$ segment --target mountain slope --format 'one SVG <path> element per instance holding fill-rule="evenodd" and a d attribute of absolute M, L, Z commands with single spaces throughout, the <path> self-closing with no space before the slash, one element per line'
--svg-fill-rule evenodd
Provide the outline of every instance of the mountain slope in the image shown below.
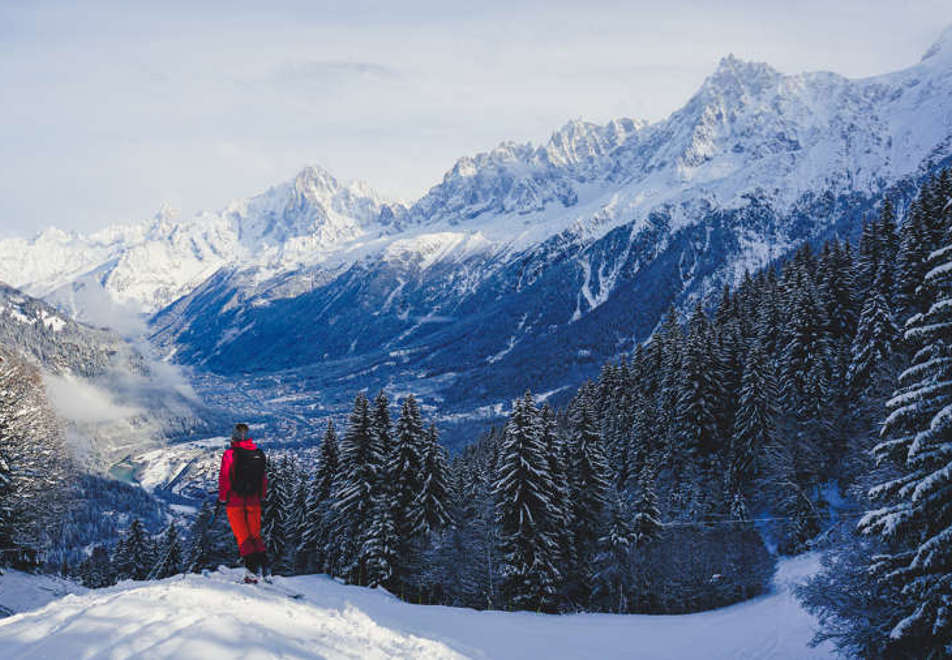
<path fill-rule="evenodd" d="M 246 653 L 247 657 L 340 658 L 404 657 L 413 658 L 632 658 L 731 658 L 748 657 L 831 658 L 830 647 L 808 648 L 814 622 L 790 593 L 790 585 L 816 569 L 815 555 L 783 560 L 772 594 L 723 609 L 698 614 L 674 616 L 609 615 L 541 615 L 529 613 L 480 612 L 464 609 L 406 604 L 383 592 L 341 585 L 321 575 L 277 579 L 275 587 L 236 585 L 237 570 L 213 575 L 210 579 L 190 574 L 155 583 L 129 583 L 57 601 L 40 610 L 0 621 L 0 647 L 10 658 L 70 655 L 122 658 L 145 654 L 151 657 L 202 658 Z M 303 593 L 303 600 L 288 599 L 288 592 Z"/>
<path fill-rule="evenodd" d="M 318 401 L 281 408 L 290 416 L 336 411 L 360 386 L 422 393 L 447 416 L 480 415 L 530 386 L 545 393 L 561 391 L 650 334 L 667 306 L 684 307 L 806 242 L 854 232 L 887 192 L 901 209 L 908 189 L 952 158 L 952 30 L 946 30 L 920 63 L 901 71 L 856 81 L 830 73 L 784 75 L 765 65 L 726 57 L 685 106 L 654 125 L 622 118 L 604 126 L 570 121 L 542 147 L 504 143 L 492 151 L 459 160 L 439 184 L 408 208 L 384 204 L 367 190 L 343 187 L 321 170 L 305 170 L 294 181 L 216 215 L 152 227 L 155 236 L 124 248 L 79 279 L 56 275 L 30 283 L 63 305 L 83 305 L 73 294 L 100 282 L 108 299 L 160 310 L 152 318 L 153 339 L 171 359 L 219 374 L 228 383 L 212 382 L 212 389 L 263 390 L 267 381 L 294 397 L 310 391 Z M 0 243 L 0 253 L 34 247 Z"/>
<path fill-rule="evenodd" d="M 906 189 L 952 156 L 952 32 L 947 31 L 923 61 L 909 69 L 860 81 L 826 73 L 785 76 L 764 65 L 726 58 L 683 108 L 652 126 L 621 119 L 602 127 L 572 121 L 543 146 L 504 144 L 488 153 L 460 160 L 436 187 L 407 210 L 397 233 L 346 242 L 321 262 L 268 278 L 258 268 L 225 268 L 154 317 L 155 338 L 184 363 L 200 365 L 255 389 L 274 372 L 289 390 L 314 393 L 318 409 L 339 410 L 356 387 L 422 392 L 445 416 L 478 415 L 528 388 L 555 392 L 592 374 L 596 367 L 650 334 L 668 305 L 687 306 L 696 298 L 709 299 L 721 286 L 785 254 L 802 242 L 853 233 L 888 191 L 901 209 Z"/>
<path fill-rule="evenodd" d="M 71 449 L 82 467 L 97 473 L 103 473 L 128 454 L 164 444 L 168 440 L 195 433 L 207 432 L 218 414 L 199 402 L 181 374 L 172 367 L 154 359 L 150 345 L 132 343 L 113 331 L 83 324 L 44 301 L 0 283 L 0 347 L 26 359 L 42 378 L 44 394 L 67 432 Z"/>

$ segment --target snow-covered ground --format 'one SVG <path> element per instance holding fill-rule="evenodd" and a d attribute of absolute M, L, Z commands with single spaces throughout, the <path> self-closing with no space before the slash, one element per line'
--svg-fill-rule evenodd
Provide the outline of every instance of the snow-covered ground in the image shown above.
<path fill-rule="evenodd" d="M 14 570 L 5 570 L 0 577 L 0 616 L 34 610 L 68 594 L 78 594 L 87 593 L 86 589 L 73 582 L 53 576 L 41 575 L 35 575 Z"/>
<path fill-rule="evenodd" d="M 757 659 L 778 658 L 826 658 L 832 655 L 830 647 L 808 648 L 815 623 L 790 594 L 791 585 L 818 569 L 818 557 L 811 555 L 781 561 L 772 593 L 750 601 L 706 613 L 675 616 L 614 615 L 589 614 L 561 616 L 526 613 L 480 612 L 466 609 L 409 605 L 382 591 L 342 585 L 324 576 L 277 578 L 274 586 L 236 584 L 237 570 L 205 577 L 188 575 L 153 583 L 124 583 L 116 587 L 63 598 L 36 611 L 0 620 L 0 655 L 4 658 L 205 658 L 228 657 L 257 658 L 547 658 Z M 302 599 L 288 598 L 288 592 L 304 594 Z"/>

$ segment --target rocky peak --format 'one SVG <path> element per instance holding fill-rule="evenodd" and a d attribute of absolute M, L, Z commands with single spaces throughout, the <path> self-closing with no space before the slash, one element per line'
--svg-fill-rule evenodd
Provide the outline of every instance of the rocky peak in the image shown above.
<path fill-rule="evenodd" d="M 731 54 L 721 59 L 717 68 L 705 81 L 699 93 L 708 96 L 714 95 L 723 98 L 731 98 L 742 101 L 745 97 L 758 96 L 776 86 L 782 77 L 780 73 L 765 63 L 755 62 L 747 62 Z"/>

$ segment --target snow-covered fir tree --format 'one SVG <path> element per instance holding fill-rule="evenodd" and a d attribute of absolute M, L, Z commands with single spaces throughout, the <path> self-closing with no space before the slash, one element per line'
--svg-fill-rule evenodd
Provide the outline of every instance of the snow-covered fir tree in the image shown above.
<path fill-rule="evenodd" d="M 131 523 L 128 529 L 118 545 L 113 559 L 119 579 L 146 580 L 156 562 L 156 552 L 155 545 L 140 520 L 136 518 Z"/>
<path fill-rule="evenodd" d="M 431 425 L 424 435 L 423 456 L 423 481 L 416 506 L 420 509 L 419 526 L 413 533 L 425 538 L 443 529 L 451 520 L 447 509 L 448 499 L 448 492 L 446 455 L 439 443 L 438 432 L 435 425 Z"/>
<path fill-rule="evenodd" d="M 116 575 L 106 548 L 101 545 L 95 545 L 90 555 L 80 566 L 79 573 L 83 585 L 89 588 L 100 588 L 113 585 L 116 581 Z"/>
<path fill-rule="evenodd" d="M 181 573 L 183 556 L 177 528 L 174 522 L 170 522 L 157 547 L 157 560 L 149 574 L 148 579 L 162 579 Z"/>
<path fill-rule="evenodd" d="M 678 441 L 684 447 L 702 457 L 707 458 L 719 449 L 721 442 L 718 423 L 720 384 L 715 381 L 720 374 L 713 361 L 714 352 L 711 342 L 711 334 L 706 313 L 698 303 L 690 320 L 682 358 L 680 385 L 676 409 L 676 423 Z"/>
<path fill-rule="evenodd" d="M 328 537 L 330 509 L 334 483 L 339 471 L 339 452 L 336 431 L 332 421 L 328 421 L 322 440 L 318 462 L 313 474 L 302 516 L 301 541 L 296 553 L 296 567 L 298 572 L 313 572 L 325 568 L 325 547 L 330 540 Z"/>
<path fill-rule="evenodd" d="M 185 553 L 184 571 L 192 573 L 198 573 L 212 567 L 213 555 L 213 545 L 210 526 L 214 515 L 214 511 L 210 503 L 206 501 L 200 509 L 191 527 Z"/>
<path fill-rule="evenodd" d="M 732 497 L 745 492 L 750 483 L 759 476 L 761 467 L 759 463 L 764 449 L 775 442 L 775 434 L 777 390 L 768 360 L 759 344 L 754 344 L 745 363 L 738 404 L 731 441 L 730 460 L 728 478 Z"/>
<path fill-rule="evenodd" d="M 539 433 L 538 411 L 530 393 L 515 401 L 501 443 L 494 487 L 499 549 L 499 589 L 503 604 L 508 608 L 550 611 L 555 608 L 560 577 L 557 566 L 558 545 L 555 536 L 550 497 L 553 490 L 544 446 Z"/>
<path fill-rule="evenodd" d="M 616 491 L 608 508 L 608 519 L 604 535 L 598 539 L 597 552 L 595 559 L 593 601 L 606 610 L 621 613 L 628 612 L 628 599 L 632 592 L 632 574 L 629 564 L 629 559 L 635 535 L 626 504 Z"/>
<path fill-rule="evenodd" d="M 67 518 L 68 486 L 74 472 L 59 424 L 45 395 L 45 387 L 39 370 L 18 355 L 4 348 L 0 348 L 0 462 L 0 540 L 0 565 L 11 563 L 28 565 L 34 562 L 40 553 L 54 545 L 57 526 Z"/>
<path fill-rule="evenodd" d="M 336 518 L 334 542 L 339 545 L 338 572 L 347 576 L 350 581 L 357 584 L 366 584 L 367 576 L 366 566 L 361 562 L 361 546 L 365 536 L 364 527 L 373 515 L 377 480 L 384 464 L 373 432 L 369 402 L 363 393 L 357 395 L 347 428 L 341 441 L 340 450 L 341 467 L 339 477 L 335 485 L 334 507 Z"/>
<path fill-rule="evenodd" d="M 398 559 L 394 574 L 400 590 L 405 592 L 410 575 L 416 571 L 415 566 L 420 558 L 419 536 L 425 529 L 423 502 L 423 484 L 425 476 L 426 434 L 416 398 L 409 394 L 402 403 L 400 416 L 397 421 L 391 449 L 386 468 L 386 477 L 389 484 L 394 523 L 399 543 Z"/>
<path fill-rule="evenodd" d="M 591 593 L 593 564 L 598 541 L 603 533 L 604 515 L 611 487 L 611 473 L 601 436 L 598 430 L 592 403 L 592 389 L 590 385 L 582 388 L 570 414 L 573 432 L 569 440 L 568 454 L 571 462 L 569 468 L 570 498 L 572 506 L 574 564 L 567 575 L 574 598 L 580 599 Z M 547 496 L 552 493 L 551 476 L 546 465 Z M 551 502 L 547 505 L 552 508 Z"/>
<path fill-rule="evenodd" d="M 882 502 L 882 506 L 869 512 L 859 525 L 868 534 L 879 534 L 889 545 L 888 550 L 873 559 L 869 569 L 883 580 L 901 583 L 904 600 L 889 636 L 897 640 L 914 640 L 923 657 L 941 657 L 952 645 L 952 616 L 949 611 L 952 598 L 952 473 L 950 461 L 952 454 L 952 242 L 930 255 L 930 269 L 925 275 L 923 285 L 928 288 L 931 304 L 925 313 L 913 316 L 907 324 L 904 340 L 913 348 L 912 362 L 899 378 L 899 388 L 888 404 L 889 413 L 883 425 L 883 441 L 873 450 L 880 462 L 894 462 L 900 474 L 873 488 L 871 498 Z M 950 229 L 949 215 L 945 214 L 946 227 Z"/>
<path fill-rule="evenodd" d="M 868 294 L 861 313 L 857 331 L 852 343 L 850 364 L 848 368 L 847 385 L 857 395 L 867 395 L 871 388 L 890 380 L 893 357 L 899 333 L 886 300 L 877 289 Z"/>

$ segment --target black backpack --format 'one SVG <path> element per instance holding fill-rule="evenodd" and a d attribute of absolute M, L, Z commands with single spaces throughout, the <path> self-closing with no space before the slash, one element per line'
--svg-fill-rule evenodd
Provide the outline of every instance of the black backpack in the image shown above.
<path fill-rule="evenodd" d="M 236 447 L 233 450 L 233 462 L 231 480 L 231 491 L 241 496 L 260 495 L 265 471 L 266 461 L 264 453 L 260 448 L 252 450 Z"/>

